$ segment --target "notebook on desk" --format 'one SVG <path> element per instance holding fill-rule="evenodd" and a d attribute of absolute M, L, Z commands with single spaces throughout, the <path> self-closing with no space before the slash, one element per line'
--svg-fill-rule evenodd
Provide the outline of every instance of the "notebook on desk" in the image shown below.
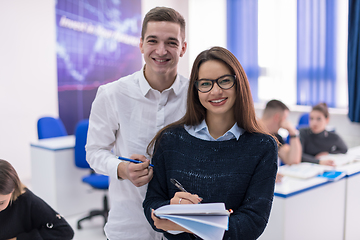
<path fill-rule="evenodd" d="M 346 175 L 346 173 L 341 171 L 337 171 L 333 170 L 334 171 L 327 171 L 322 174 L 319 175 L 319 177 L 322 177 L 328 179 L 330 181 L 336 181 L 341 179 L 345 177 Z"/>
<path fill-rule="evenodd" d="M 356 161 L 360 161 L 360 156 L 359 156 L 352 154 L 346 153 L 348 154 L 342 154 L 338 153 L 340 154 L 331 154 L 325 155 L 320 157 L 320 160 L 328 159 L 333 160 L 336 166 L 341 166 L 352 163 L 352 162 Z"/>
<path fill-rule="evenodd" d="M 278 172 L 283 175 L 286 176 L 304 179 L 312 178 L 324 173 L 327 170 L 331 170 L 334 168 L 327 166 L 322 166 L 322 165 L 305 162 L 298 163 L 300 164 L 286 165 L 280 166 Z"/>

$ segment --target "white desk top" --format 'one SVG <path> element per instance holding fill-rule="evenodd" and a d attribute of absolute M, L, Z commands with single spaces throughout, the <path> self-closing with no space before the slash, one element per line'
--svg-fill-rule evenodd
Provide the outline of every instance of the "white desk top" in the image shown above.
<path fill-rule="evenodd" d="M 353 147 L 348 150 L 348 153 L 353 154 L 355 154 L 360 155 L 360 146 L 356 146 L 358 147 Z"/>
<path fill-rule="evenodd" d="M 294 178 L 292 177 L 284 176 L 281 182 L 280 183 L 276 183 L 275 188 L 275 196 L 283 197 L 284 198 L 289 197 L 314 188 L 325 184 L 328 183 L 328 180 L 324 178 L 318 177 L 311 178 L 307 179 Z"/>
<path fill-rule="evenodd" d="M 326 178 L 316 177 L 311 178 L 307 179 L 296 178 L 294 177 L 284 176 L 281 183 L 276 183 L 275 188 L 275 194 L 273 195 L 284 198 L 292 196 L 320 186 L 330 182 Z M 338 171 L 345 172 L 347 178 L 352 176 L 360 173 L 360 161 L 353 161 L 353 162 L 334 168 Z M 360 156 L 360 145 L 349 149 L 347 155 L 354 159 L 354 156 Z"/>
<path fill-rule="evenodd" d="M 337 172 L 338 171 L 341 171 L 346 173 L 347 177 L 351 177 L 351 176 L 356 174 L 359 173 L 360 173 L 360 162 L 358 161 L 355 162 L 350 164 L 349 164 L 338 167 L 336 167 Z"/>
<path fill-rule="evenodd" d="M 350 148 L 346 154 L 345 155 L 345 156 L 349 156 L 351 160 L 354 160 L 348 164 L 336 167 L 336 170 L 339 171 L 345 172 L 347 175 L 347 177 L 349 177 L 358 173 L 360 173 L 360 146 L 358 146 L 356 147 Z M 357 159 L 355 160 L 352 159 Z"/>
<path fill-rule="evenodd" d="M 73 135 L 68 135 L 70 136 L 66 136 L 51 138 L 49 138 L 38 140 L 38 142 L 34 143 L 31 144 L 31 147 L 34 147 L 41 148 L 54 151 L 68 149 L 74 148 L 75 144 L 75 136 Z"/>

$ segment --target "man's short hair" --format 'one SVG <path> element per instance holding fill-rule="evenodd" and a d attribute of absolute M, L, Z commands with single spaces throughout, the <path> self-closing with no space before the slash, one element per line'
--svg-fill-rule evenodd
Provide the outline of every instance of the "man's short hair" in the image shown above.
<path fill-rule="evenodd" d="M 176 23 L 180 25 L 181 35 L 184 41 L 185 39 L 185 20 L 182 15 L 175 10 L 171 8 L 163 7 L 156 7 L 152 9 L 145 15 L 142 26 L 141 38 L 144 40 L 145 35 L 147 28 L 147 24 L 152 21 L 161 22 L 161 21 L 170 22 Z"/>
<path fill-rule="evenodd" d="M 274 100 L 270 100 L 266 105 L 265 109 L 277 109 L 285 111 L 285 110 L 289 110 L 289 108 L 282 102 L 278 100 L 272 99 Z"/>
<path fill-rule="evenodd" d="M 277 112 L 282 112 L 288 110 L 289 112 L 289 108 L 282 102 L 278 100 L 273 99 L 268 102 L 265 107 L 264 112 L 263 114 L 265 115 L 269 114 Z"/>

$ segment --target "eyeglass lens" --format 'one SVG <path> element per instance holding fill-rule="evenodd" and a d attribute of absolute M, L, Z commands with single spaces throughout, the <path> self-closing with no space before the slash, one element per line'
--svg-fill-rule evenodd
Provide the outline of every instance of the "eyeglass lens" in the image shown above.
<path fill-rule="evenodd" d="M 196 81 L 196 85 L 199 91 L 202 92 L 207 92 L 211 90 L 213 88 L 214 82 L 216 82 L 220 88 L 225 89 L 223 90 L 229 89 L 234 86 L 235 80 L 235 76 L 231 75 L 224 75 L 215 80 L 207 79 L 201 79 Z"/>

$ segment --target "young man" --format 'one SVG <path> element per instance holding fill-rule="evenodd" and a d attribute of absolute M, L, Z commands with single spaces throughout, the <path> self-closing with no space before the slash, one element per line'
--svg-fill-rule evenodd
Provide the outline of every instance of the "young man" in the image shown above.
<path fill-rule="evenodd" d="M 105 232 L 108 239 L 113 240 L 119 239 L 123 240 L 130 239 L 161 239 L 162 234 L 155 232 L 148 223 L 144 215 L 142 205 L 147 189 L 147 184 L 153 176 L 153 170 L 149 165 L 150 161 L 145 157 L 147 146 L 158 130 L 167 125 L 181 118 L 185 114 L 186 96 L 189 81 L 177 73 L 178 59 L 183 56 L 187 47 L 185 40 L 185 20 L 180 14 L 171 8 L 158 7 L 149 11 L 143 20 L 142 31 L 139 47 L 146 63 L 142 70 L 111 83 L 99 87 L 96 97 L 92 105 L 86 149 L 88 162 L 95 171 L 110 176 L 109 194 L 110 198 L 110 209 L 108 221 L 105 227 Z M 117 156 L 135 159 L 144 162 L 138 164 L 118 160 Z"/>
<path fill-rule="evenodd" d="M 301 162 L 302 149 L 298 131 L 287 119 L 289 112 L 289 108 L 285 104 L 280 101 L 276 100 L 272 100 L 267 103 L 262 115 L 261 121 L 270 133 L 274 134 L 282 145 L 279 148 L 278 155 L 281 161 L 285 164 L 296 164 Z M 289 132 L 290 138 L 289 144 L 285 143 L 284 139 L 278 134 L 278 130 L 281 128 L 285 129 Z"/>

